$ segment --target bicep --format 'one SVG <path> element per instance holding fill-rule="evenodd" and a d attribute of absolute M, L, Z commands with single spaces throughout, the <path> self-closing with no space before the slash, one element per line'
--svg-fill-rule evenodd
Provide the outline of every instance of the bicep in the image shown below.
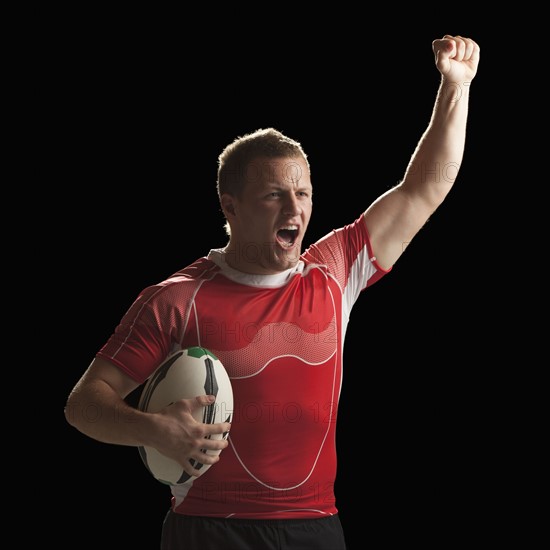
<path fill-rule="evenodd" d="M 139 386 L 141 385 L 115 365 L 104 358 L 99 357 L 95 357 L 84 374 L 79 384 L 94 386 L 101 384 L 106 384 L 123 399 Z"/>
<path fill-rule="evenodd" d="M 433 211 L 433 206 L 420 196 L 409 193 L 402 186 L 398 185 L 385 193 L 372 203 L 364 213 L 364 217 L 374 256 L 381 267 L 388 270 L 396 262 L 412 239 L 426 222 Z"/>

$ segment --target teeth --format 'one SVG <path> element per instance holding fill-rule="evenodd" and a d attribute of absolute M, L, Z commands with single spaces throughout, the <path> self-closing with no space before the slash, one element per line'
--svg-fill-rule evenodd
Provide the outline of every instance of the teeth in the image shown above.
<path fill-rule="evenodd" d="M 281 228 L 283 230 L 298 230 L 298 226 L 296 225 L 289 225 Z"/>

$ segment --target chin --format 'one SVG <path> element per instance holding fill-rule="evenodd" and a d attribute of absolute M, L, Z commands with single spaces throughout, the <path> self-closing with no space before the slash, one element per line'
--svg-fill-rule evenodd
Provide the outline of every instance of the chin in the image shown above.
<path fill-rule="evenodd" d="M 264 272 L 268 272 L 273 274 L 281 272 L 295 267 L 300 260 L 301 254 L 301 250 L 299 244 L 295 243 L 291 249 L 282 248 L 278 243 L 271 247 L 264 249 L 263 261 L 262 261 Z"/>
<path fill-rule="evenodd" d="M 279 257 L 279 262 L 285 265 L 284 269 L 288 269 L 294 267 L 299 262 L 301 254 L 301 250 L 297 245 L 290 250 L 284 250 L 283 253 Z"/>

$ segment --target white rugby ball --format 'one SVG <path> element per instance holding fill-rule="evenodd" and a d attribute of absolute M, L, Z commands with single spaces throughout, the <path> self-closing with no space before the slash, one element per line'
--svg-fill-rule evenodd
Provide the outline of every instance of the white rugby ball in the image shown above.
<path fill-rule="evenodd" d="M 227 372 L 219 359 L 207 349 L 200 347 L 188 347 L 169 356 L 146 382 L 140 397 L 138 409 L 148 412 L 157 412 L 172 403 L 183 398 L 192 399 L 199 395 L 216 395 L 216 401 L 211 405 L 197 409 L 194 416 L 197 421 L 210 424 L 231 421 L 233 410 L 233 395 L 231 382 Z M 176 485 L 184 483 L 192 477 L 184 471 L 182 466 L 174 460 L 165 456 L 152 447 L 140 446 L 138 450 L 146 467 L 157 480 L 168 485 Z M 197 463 L 191 460 L 194 467 L 203 473 L 213 465 Z M 229 433 L 208 436 L 217 439 L 226 439 Z M 207 454 L 216 455 L 222 451 L 207 450 Z"/>

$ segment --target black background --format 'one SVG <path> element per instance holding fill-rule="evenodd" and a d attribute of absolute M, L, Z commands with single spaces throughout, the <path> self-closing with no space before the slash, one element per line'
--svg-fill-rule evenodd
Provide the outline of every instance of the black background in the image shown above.
<path fill-rule="evenodd" d="M 95 25 L 80 19 L 60 37 L 51 36 L 56 51 L 49 75 L 51 107 L 44 116 L 58 136 L 48 162 L 58 181 L 44 190 L 50 200 L 65 197 L 52 226 L 48 256 L 56 274 L 57 318 L 49 340 L 56 356 L 56 403 L 61 445 L 48 493 L 61 495 L 60 515 L 66 528 L 56 537 L 59 548 L 121 547 L 146 549 L 158 547 L 161 525 L 169 503 L 169 490 L 149 476 L 135 448 L 109 446 L 89 439 L 64 423 L 64 399 L 142 288 L 159 281 L 226 241 L 215 189 L 217 155 L 236 136 L 271 125 L 303 143 L 312 167 L 314 210 L 305 245 L 336 227 L 352 221 L 379 195 L 399 181 L 430 116 L 439 80 L 431 49 L 432 40 L 446 33 L 467 35 L 481 43 L 482 60 L 472 88 L 467 143 L 462 169 L 451 193 L 388 275 L 365 293 L 354 307 L 346 340 L 344 376 L 338 423 L 337 503 L 351 547 L 390 547 L 405 540 L 435 542 L 443 531 L 457 539 L 482 520 L 489 464 L 485 452 L 492 416 L 484 400 L 488 376 L 475 360 L 488 313 L 473 292 L 481 277 L 483 248 L 490 247 L 493 234 L 485 219 L 484 173 L 492 166 L 490 111 L 491 46 L 475 27 L 447 19 L 401 31 L 388 24 L 375 38 L 352 16 L 333 22 L 328 12 L 322 26 L 290 17 L 274 24 L 237 25 L 220 35 L 204 21 L 198 25 L 200 38 L 188 38 L 196 22 L 187 20 L 182 29 L 152 24 L 142 12 L 138 22 L 122 17 Z"/>

